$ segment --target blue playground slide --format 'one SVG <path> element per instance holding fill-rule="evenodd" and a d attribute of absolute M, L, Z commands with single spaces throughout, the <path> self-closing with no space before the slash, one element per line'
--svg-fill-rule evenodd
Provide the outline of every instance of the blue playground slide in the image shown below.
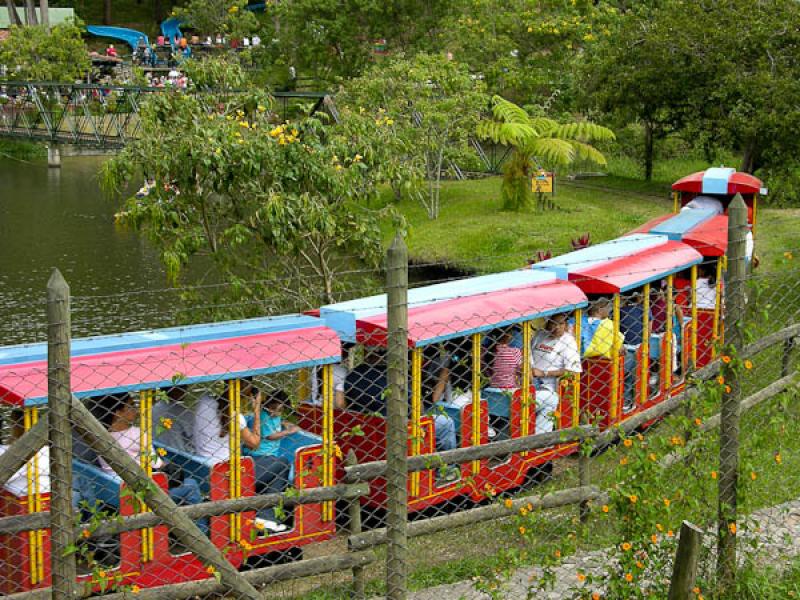
<path fill-rule="evenodd" d="M 143 38 L 145 43 L 149 45 L 148 35 L 132 29 L 118 27 L 89 25 L 86 29 L 88 33 L 99 37 L 103 37 L 121 40 L 125 42 L 135 51 L 140 39 Z"/>
<path fill-rule="evenodd" d="M 182 37 L 182 33 L 180 29 L 180 18 L 172 17 L 162 22 L 160 26 L 162 34 L 173 48 L 175 47 L 174 40 L 176 33 L 179 38 Z"/>

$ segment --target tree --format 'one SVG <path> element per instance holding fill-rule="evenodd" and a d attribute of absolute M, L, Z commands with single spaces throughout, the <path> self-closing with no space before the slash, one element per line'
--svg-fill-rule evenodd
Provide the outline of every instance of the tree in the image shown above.
<path fill-rule="evenodd" d="M 407 143 L 401 157 L 411 171 L 423 175 L 427 184 L 427 193 L 418 194 L 432 220 L 438 217 L 440 208 L 440 185 L 442 173 L 450 164 L 472 154 L 469 140 L 487 100 L 481 81 L 471 77 L 464 64 L 449 60 L 445 56 L 420 53 L 411 58 L 396 57 L 367 71 L 364 75 L 349 82 L 336 100 L 353 108 L 379 107 L 383 120 L 396 130 L 398 137 Z"/>
<path fill-rule="evenodd" d="M 120 220 L 147 233 L 158 248 L 172 280 L 177 282 L 191 264 L 202 265 L 211 281 L 227 283 L 223 297 L 226 304 L 246 299 L 243 309 L 226 313 L 234 317 L 332 302 L 347 283 L 340 274 L 358 264 L 375 267 L 381 255 L 380 219 L 393 213 L 384 209 L 370 210 L 364 201 L 376 197 L 391 162 L 392 130 L 369 113 L 341 109 L 341 124 L 324 124 L 319 118 L 307 117 L 278 125 L 263 93 L 215 94 L 170 93 L 151 97 L 142 108 L 142 137 L 105 165 L 103 177 L 107 189 L 120 191 L 122 184 L 144 174 L 156 184 L 145 198 L 128 198 L 119 214 Z"/>
<path fill-rule="evenodd" d="M 483 120 L 478 124 L 477 133 L 479 137 L 513 147 L 513 153 L 511 159 L 505 168 L 502 189 L 504 208 L 508 210 L 520 210 L 528 206 L 531 193 L 531 179 L 534 167 L 534 159 L 547 166 L 565 166 L 576 160 L 584 160 L 602 164 L 606 163 L 604 155 L 588 143 L 592 141 L 612 141 L 615 136 L 610 129 L 588 122 L 577 122 L 562 124 L 542 116 L 533 117 L 520 107 L 499 96 L 493 96 L 492 101 L 492 118 Z"/>
<path fill-rule="evenodd" d="M 190 0 L 185 7 L 175 11 L 182 18 L 188 26 L 198 31 L 208 34 L 222 33 L 232 38 L 241 38 L 250 34 L 258 28 L 258 22 L 255 16 L 251 11 L 245 10 L 249 0 Z"/>
<path fill-rule="evenodd" d="M 43 26 L 12 27 L 9 36 L 0 46 L 0 63 L 7 66 L 9 79 L 42 81 L 72 82 L 82 79 L 90 67 L 90 60 L 81 36 L 81 30 L 75 22 L 64 22 L 56 25 L 49 29 Z"/>

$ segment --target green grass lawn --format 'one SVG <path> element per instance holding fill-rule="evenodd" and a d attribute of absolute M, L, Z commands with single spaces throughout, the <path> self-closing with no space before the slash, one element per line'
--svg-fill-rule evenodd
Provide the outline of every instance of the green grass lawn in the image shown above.
<path fill-rule="evenodd" d="M 539 250 L 552 251 L 555 256 L 571 250 L 570 240 L 588 232 L 594 244 L 622 235 L 654 217 L 671 211 L 672 205 L 669 195 L 669 185 L 663 182 L 647 182 L 611 176 L 607 177 L 559 183 L 554 200 L 557 208 L 541 212 L 532 210 L 516 213 L 501 210 L 499 176 L 476 180 L 443 182 L 441 194 L 441 211 L 438 220 L 430 220 L 420 202 L 404 200 L 396 205 L 409 221 L 408 245 L 411 258 L 415 263 L 443 263 L 469 271 L 481 273 L 495 272 L 520 267 Z M 797 232 L 800 227 L 800 209 L 771 209 L 762 207 L 757 234 L 757 248 L 765 270 L 770 270 L 781 262 L 785 250 L 799 250 Z M 389 225 L 383 229 L 387 240 L 393 236 Z"/>

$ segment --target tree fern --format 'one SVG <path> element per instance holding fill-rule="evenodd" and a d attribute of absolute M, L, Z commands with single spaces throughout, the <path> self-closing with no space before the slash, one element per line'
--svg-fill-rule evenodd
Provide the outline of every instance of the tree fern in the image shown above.
<path fill-rule="evenodd" d="M 611 141 L 615 139 L 614 133 L 609 129 L 587 121 L 560 124 L 556 121 L 545 117 L 531 117 L 523 108 L 495 94 L 491 99 L 492 117 L 478 123 L 476 131 L 479 138 L 492 140 L 495 144 L 511 146 L 513 153 L 504 170 L 504 179 L 501 191 L 505 209 L 519 210 L 529 205 L 531 192 L 529 183 L 534 159 L 551 166 L 567 166 L 576 160 L 589 161 L 603 165 L 607 162 L 601 152 L 588 143 L 595 141 Z"/>

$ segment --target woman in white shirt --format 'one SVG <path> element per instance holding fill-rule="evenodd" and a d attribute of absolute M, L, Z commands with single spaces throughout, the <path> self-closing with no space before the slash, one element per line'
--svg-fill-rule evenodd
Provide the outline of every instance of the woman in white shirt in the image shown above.
<path fill-rule="evenodd" d="M 531 365 L 535 380 L 537 413 L 536 426 L 536 434 L 554 430 L 553 413 L 558 409 L 558 379 L 568 373 L 581 373 L 581 363 L 575 339 L 568 331 L 567 317 L 564 313 L 551 316 L 546 323 L 545 329 L 537 332 L 532 342 Z"/>
<path fill-rule="evenodd" d="M 34 491 L 41 493 L 50 493 L 50 477 L 49 446 L 45 444 L 36 455 L 38 475 L 38 486 L 34 486 Z M 6 490 L 17 496 L 28 496 L 28 465 L 25 465 L 12 475 L 3 486 Z M 14 409 L 11 413 L 11 431 L 12 443 L 24 434 L 24 413 L 22 409 Z M 0 455 L 4 454 L 8 449 L 10 445 L 0 444 Z"/>

